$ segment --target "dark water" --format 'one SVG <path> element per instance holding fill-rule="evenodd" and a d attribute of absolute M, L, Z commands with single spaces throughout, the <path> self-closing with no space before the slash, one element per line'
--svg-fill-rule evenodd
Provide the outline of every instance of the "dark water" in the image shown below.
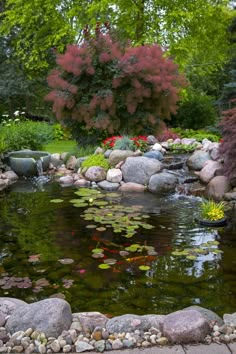
<path fill-rule="evenodd" d="M 200 198 L 172 195 L 165 197 L 158 197 L 149 193 L 139 194 L 120 194 L 119 203 L 124 206 L 143 205 L 142 212 L 150 216 L 147 222 L 155 227 L 150 230 L 141 230 L 129 240 L 120 234 L 114 234 L 110 228 L 105 231 L 85 228 L 90 222 L 80 217 L 84 209 L 73 207 L 69 200 L 75 197 L 75 187 L 63 188 L 55 183 L 37 184 L 22 180 L 0 193 L 0 296 L 17 297 L 29 302 L 40 300 L 57 293 L 64 294 L 65 298 L 71 305 L 73 311 L 99 311 L 106 314 L 117 315 L 127 313 L 144 314 L 148 313 L 165 314 L 195 304 L 214 310 L 219 314 L 236 312 L 236 224 L 234 211 L 229 213 L 230 221 L 226 227 L 218 229 L 202 227 L 195 221 L 199 211 Z M 190 260 L 185 257 L 177 257 L 170 254 L 177 249 L 194 248 L 214 239 L 220 242 L 215 248 L 224 253 L 198 255 L 196 260 Z M 134 253 L 125 258 L 120 256 L 119 251 L 134 243 L 153 246 L 158 255 L 146 257 L 142 254 Z M 117 263 L 109 269 L 103 270 L 97 267 L 103 260 L 91 258 L 92 249 L 102 247 L 107 258 L 116 258 Z M 58 260 L 67 258 L 75 260 L 72 264 L 61 264 Z M 57 204 L 50 203 L 50 199 L 61 198 L 64 202 Z M 138 269 L 142 263 L 151 267 L 146 271 Z"/>

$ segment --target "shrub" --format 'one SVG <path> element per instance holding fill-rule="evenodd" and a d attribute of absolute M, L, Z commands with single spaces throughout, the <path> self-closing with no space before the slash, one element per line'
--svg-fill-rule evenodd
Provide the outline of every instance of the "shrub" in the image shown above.
<path fill-rule="evenodd" d="M 224 117 L 220 123 L 219 125 L 221 129 L 222 133 L 223 141 L 221 142 L 219 151 L 222 156 L 224 160 L 224 164 L 223 166 L 225 175 L 229 177 L 230 179 L 234 177 L 236 177 L 236 157 L 235 159 L 236 151 L 236 107 L 233 108 L 224 112 Z"/>
<path fill-rule="evenodd" d="M 109 164 L 106 158 L 101 154 L 97 154 L 95 155 L 90 155 L 86 160 L 82 162 L 81 166 L 82 168 L 85 167 L 99 166 L 107 170 L 110 168 Z"/>
<path fill-rule="evenodd" d="M 132 141 L 128 136 L 124 136 L 119 139 L 117 139 L 114 145 L 114 149 L 126 150 L 130 150 L 134 151 L 136 147 L 135 146 L 133 139 Z"/>
<path fill-rule="evenodd" d="M 174 140 L 181 137 L 175 132 L 171 129 L 165 128 L 161 133 L 157 134 L 157 139 L 161 142 L 168 141 L 166 140 L 172 139 Z"/>
<path fill-rule="evenodd" d="M 170 118 L 176 111 L 178 96 L 181 87 L 185 82 L 182 76 L 178 74 L 176 65 L 169 59 L 164 57 L 161 48 L 156 45 L 145 45 L 133 48 L 129 47 L 123 47 L 108 35 L 100 33 L 96 38 L 87 38 L 80 46 L 74 45 L 69 45 L 65 53 L 57 57 L 58 68 L 51 72 L 48 78 L 48 84 L 52 90 L 45 98 L 53 103 L 53 111 L 58 119 L 74 129 L 77 124 L 88 129 L 93 128 L 101 130 L 106 130 L 110 133 L 121 129 L 127 132 L 130 128 L 134 131 L 141 131 L 143 127 L 156 124 L 159 118 Z"/>
<path fill-rule="evenodd" d="M 193 138 L 197 140 L 198 142 L 202 142 L 203 139 L 207 139 L 213 142 L 219 142 L 220 138 L 220 135 L 211 133 L 204 130 L 183 129 L 179 128 L 172 128 L 172 131 L 176 132 L 181 138 Z"/>
<path fill-rule="evenodd" d="M 172 121 L 175 126 L 179 126 L 186 129 L 197 129 L 206 127 L 215 123 L 217 119 L 216 109 L 214 107 L 214 101 L 211 97 L 201 93 L 195 92 L 190 92 L 186 99 L 181 102 L 179 106 L 178 112 L 176 116 L 172 118 Z"/>
<path fill-rule="evenodd" d="M 61 124 L 58 123 L 53 125 L 54 131 L 54 139 L 57 140 L 69 140 L 71 138 L 71 134 L 69 130 L 61 125 Z"/>
<path fill-rule="evenodd" d="M 5 125 L 0 125 L 0 135 L 7 145 L 4 152 L 14 151 L 23 149 L 40 150 L 46 144 L 53 140 L 54 135 L 54 131 L 53 126 L 46 123 L 40 122 L 24 121 L 17 123 L 13 121 L 11 124 L 9 123 Z"/>
<path fill-rule="evenodd" d="M 183 153 L 192 152 L 196 149 L 197 145 L 198 144 L 189 144 L 191 145 L 184 144 L 178 143 L 180 144 L 170 144 L 168 147 L 169 150 L 173 153 Z"/>
<path fill-rule="evenodd" d="M 125 150 L 129 149 L 132 150 L 139 149 L 142 151 L 146 151 L 147 149 L 147 137 L 145 136 L 139 136 L 130 138 L 125 136 L 111 136 L 113 137 L 106 138 L 102 143 L 103 147 L 106 149 L 112 149 L 110 148 L 117 149 Z"/>

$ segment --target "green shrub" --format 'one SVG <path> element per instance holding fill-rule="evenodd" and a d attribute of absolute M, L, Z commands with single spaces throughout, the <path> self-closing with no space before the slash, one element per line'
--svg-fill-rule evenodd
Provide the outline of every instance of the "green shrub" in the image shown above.
<path fill-rule="evenodd" d="M 221 137 L 217 134 L 212 133 L 205 130 L 199 130 L 187 129 L 175 128 L 170 129 L 175 132 L 182 138 L 195 138 L 197 141 L 202 142 L 202 140 L 207 138 L 209 140 L 213 142 L 218 142 L 220 138 Z"/>
<path fill-rule="evenodd" d="M 180 144 L 176 143 L 178 144 L 173 144 L 169 145 L 168 149 L 173 153 L 179 153 L 192 152 L 196 149 L 197 145 L 198 144 L 192 144 L 188 145 L 179 143 Z"/>
<path fill-rule="evenodd" d="M 136 148 L 134 141 L 132 140 L 127 136 L 123 136 L 119 139 L 117 139 L 114 145 L 113 149 L 126 150 L 130 150 L 134 151 Z"/>
<path fill-rule="evenodd" d="M 68 128 L 63 127 L 59 122 L 58 124 L 54 124 L 53 126 L 54 130 L 54 139 L 57 140 L 67 140 L 71 139 L 71 134 L 69 130 L 68 129 Z"/>
<path fill-rule="evenodd" d="M 190 92 L 186 99 L 181 102 L 177 114 L 173 117 L 172 122 L 175 126 L 179 126 L 186 129 L 200 129 L 210 125 L 212 125 L 216 122 L 217 118 L 216 111 L 214 107 L 214 102 L 213 98 L 204 94 L 196 92 Z"/>
<path fill-rule="evenodd" d="M 2 138 L 6 142 L 7 146 L 5 149 L 5 152 L 20 150 L 25 149 L 37 150 L 41 150 L 43 146 L 53 140 L 54 135 L 54 131 L 53 127 L 47 123 L 41 122 L 23 121 L 19 123 L 12 122 L 12 124 L 0 125 L 0 134 Z"/>
<path fill-rule="evenodd" d="M 110 168 L 109 164 L 106 158 L 101 154 L 96 154 L 98 155 L 90 155 L 86 160 L 82 162 L 81 166 L 82 168 L 85 167 L 99 166 L 107 170 Z"/>

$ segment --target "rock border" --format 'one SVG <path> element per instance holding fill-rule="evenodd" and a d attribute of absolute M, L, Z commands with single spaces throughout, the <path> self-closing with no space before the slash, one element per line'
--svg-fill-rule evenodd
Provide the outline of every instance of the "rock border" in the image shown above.
<path fill-rule="evenodd" d="M 213 312 L 198 306 L 193 306 L 165 315 L 141 315 L 127 314 L 110 318 L 98 312 L 89 312 L 71 313 L 70 305 L 64 300 L 56 298 L 51 298 L 28 304 L 21 300 L 2 296 L 0 300 L 0 353 L 23 353 L 30 354 L 36 352 L 41 354 L 50 353 L 78 353 L 92 351 L 102 352 L 122 349 L 160 347 L 178 344 L 203 343 L 207 344 L 216 343 L 231 343 L 236 342 L 236 313 L 224 315 L 223 319 Z"/>

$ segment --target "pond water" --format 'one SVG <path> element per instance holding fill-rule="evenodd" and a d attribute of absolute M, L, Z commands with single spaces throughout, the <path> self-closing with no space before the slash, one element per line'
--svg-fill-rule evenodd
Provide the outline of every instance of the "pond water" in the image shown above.
<path fill-rule="evenodd" d="M 230 221 L 225 228 L 209 228 L 200 226 L 195 220 L 198 215 L 200 198 L 175 194 L 161 197 L 148 193 L 140 193 L 111 194 L 103 192 L 98 201 L 107 201 L 108 205 L 94 205 L 95 196 L 89 196 L 89 206 L 74 206 L 72 200 L 82 197 L 74 193 L 79 190 L 73 187 L 62 188 L 58 183 L 40 179 L 21 180 L 0 193 L 0 296 L 18 297 L 28 302 L 44 299 L 52 295 L 63 296 L 71 305 L 73 311 L 98 311 L 111 315 L 118 315 L 127 313 L 144 314 L 151 313 L 166 314 L 191 305 L 198 305 L 211 309 L 220 315 L 236 311 L 236 230 L 235 211 L 229 212 Z M 127 222 L 129 232 L 119 231 L 127 218 L 133 218 L 131 227 Z M 98 267 L 108 263 L 109 269 L 102 269 Z M 114 221 L 104 220 L 105 215 Z M 98 229 L 89 225 L 96 225 Z"/>

